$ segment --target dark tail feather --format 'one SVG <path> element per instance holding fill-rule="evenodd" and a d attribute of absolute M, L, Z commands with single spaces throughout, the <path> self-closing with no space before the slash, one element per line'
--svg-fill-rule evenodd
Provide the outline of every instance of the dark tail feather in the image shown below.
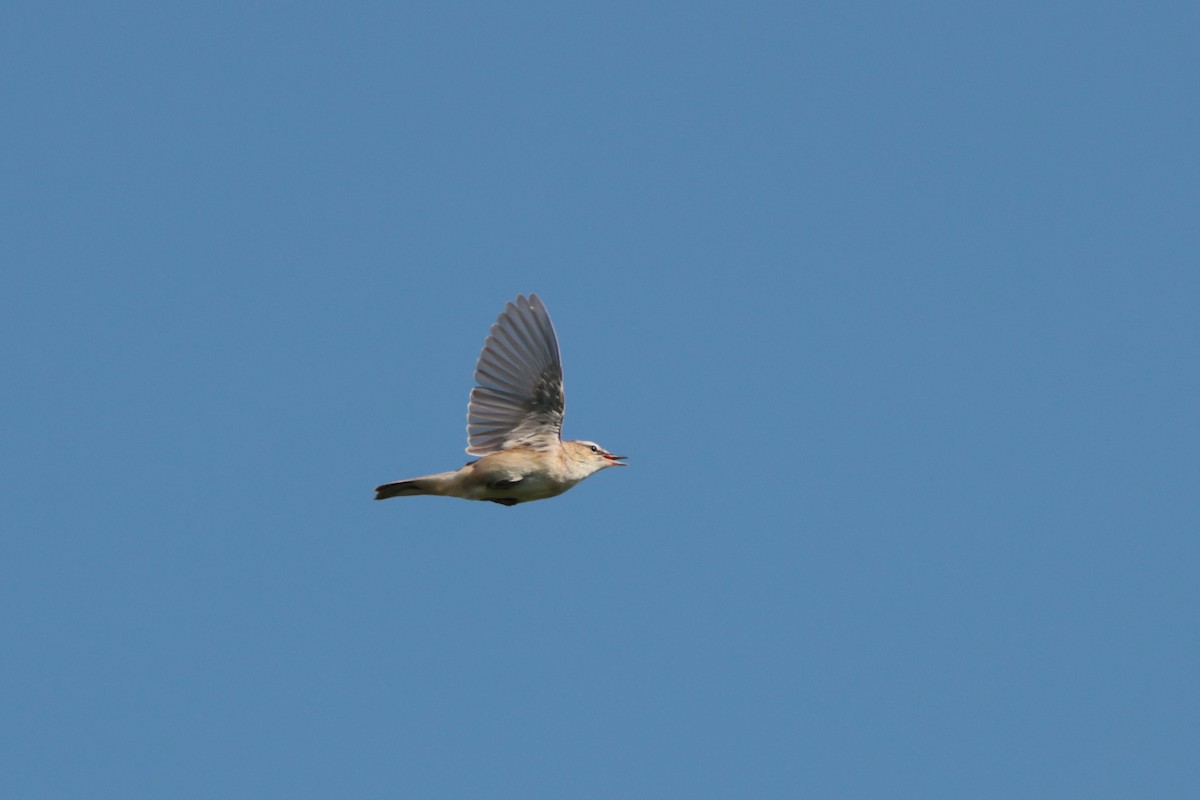
<path fill-rule="evenodd" d="M 395 497 L 421 495 L 429 493 L 427 489 L 420 480 L 406 480 L 382 485 L 376 488 L 376 500 L 381 500 Z"/>

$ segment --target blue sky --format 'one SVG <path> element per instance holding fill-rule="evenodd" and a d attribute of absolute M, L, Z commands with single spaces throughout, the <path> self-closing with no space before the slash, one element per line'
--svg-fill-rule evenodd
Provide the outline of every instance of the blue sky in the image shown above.
<path fill-rule="evenodd" d="M 0 768 L 12 797 L 1182 797 L 1200 782 L 1198 463 L 1200 120 L 1196 9 L 1189 3 L 830 4 L 15 4 L 0 12 L 3 311 L 0 326 L 4 536 L 0 537 Z M 604 472 L 557 499 L 512 508 L 431 498 L 372 501 L 374 485 L 462 464 L 470 374 L 487 330 L 507 299 L 534 290 L 546 301 L 561 337 L 568 402 L 565 433 L 630 455 L 631 468 Z"/>

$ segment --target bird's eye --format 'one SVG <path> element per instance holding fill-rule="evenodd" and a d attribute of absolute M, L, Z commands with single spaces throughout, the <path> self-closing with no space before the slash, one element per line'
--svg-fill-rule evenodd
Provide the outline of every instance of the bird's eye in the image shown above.
<path fill-rule="evenodd" d="M 590 445 L 590 450 L 595 453 L 599 453 L 599 449 L 596 445 L 592 445 L 591 447 Z"/>

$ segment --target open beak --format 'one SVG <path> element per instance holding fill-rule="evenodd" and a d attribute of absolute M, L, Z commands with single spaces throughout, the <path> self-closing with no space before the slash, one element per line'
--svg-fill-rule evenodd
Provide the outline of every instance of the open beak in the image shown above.
<path fill-rule="evenodd" d="M 609 454 L 605 454 L 605 458 L 612 462 L 612 465 L 619 466 L 627 466 L 629 465 L 624 463 L 619 459 L 626 459 L 626 456 Z"/>

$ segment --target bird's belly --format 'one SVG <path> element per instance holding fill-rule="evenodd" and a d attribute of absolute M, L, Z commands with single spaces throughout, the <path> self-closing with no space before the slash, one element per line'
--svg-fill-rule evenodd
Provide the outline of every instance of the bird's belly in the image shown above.
<path fill-rule="evenodd" d="M 494 472 L 490 474 L 475 476 L 467 493 L 470 499 L 483 500 L 507 499 L 525 502 L 549 498 L 559 495 L 575 485 L 578 481 L 555 478 L 543 472 L 534 472 L 523 475 Z"/>
<path fill-rule="evenodd" d="M 535 473 L 527 476 L 513 485 L 497 490 L 493 490 L 492 496 L 515 499 L 521 501 L 529 501 L 543 499 L 556 496 L 571 488 L 576 482 L 570 481 L 555 480 L 545 475 Z"/>

